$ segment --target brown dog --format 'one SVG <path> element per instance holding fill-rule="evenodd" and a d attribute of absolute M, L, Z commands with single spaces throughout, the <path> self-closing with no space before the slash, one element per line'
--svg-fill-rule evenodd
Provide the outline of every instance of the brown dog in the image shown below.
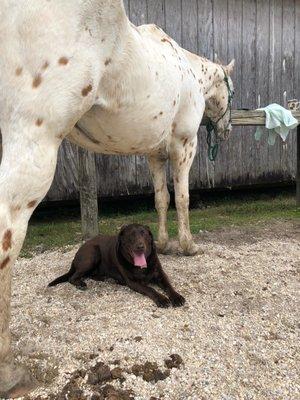
<path fill-rule="evenodd" d="M 177 293 L 170 283 L 168 277 L 164 272 L 158 258 L 152 234 L 149 228 L 138 224 L 131 224 L 122 228 L 118 236 L 106 236 L 100 235 L 88 241 L 78 250 L 73 261 L 69 272 L 50 283 L 49 286 L 54 286 L 60 283 L 68 281 L 79 289 L 84 290 L 88 287 L 82 279 L 89 278 L 97 280 L 105 280 L 105 278 L 113 278 L 117 283 L 128 286 L 133 290 L 151 298 L 159 307 L 169 307 L 171 304 L 176 307 L 183 305 L 185 301 L 184 297 Z M 168 297 L 161 294 L 148 285 L 150 284 L 157 284 L 167 293 Z"/>

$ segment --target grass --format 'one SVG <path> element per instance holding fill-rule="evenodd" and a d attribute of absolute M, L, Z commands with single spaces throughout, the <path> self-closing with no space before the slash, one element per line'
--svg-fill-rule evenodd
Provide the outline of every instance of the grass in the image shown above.
<path fill-rule="evenodd" d="M 240 193 L 239 192 L 204 194 L 191 197 L 190 221 L 192 233 L 196 234 L 203 230 L 211 231 L 226 227 L 241 226 L 247 226 L 279 219 L 288 220 L 300 218 L 300 210 L 296 207 L 294 191 L 282 188 L 278 190 Z M 75 244 L 81 241 L 81 228 L 79 206 L 73 206 L 51 205 L 46 208 L 42 207 L 37 210 L 29 225 L 28 232 L 21 254 L 24 257 L 30 257 L 34 252 L 48 250 Z M 120 201 L 102 202 L 101 207 L 101 213 L 99 217 L 100 232 L 106 234 L 115 234 L 123 224 L 134 222 L 149 225 L 156 237 L 157 231 L 157 216 L 153 206 L 153 199 L 133 199 Z M 169 234 L 173 238 L 177 233 L 176 210 L 171 206 L 168 215 Z"/>

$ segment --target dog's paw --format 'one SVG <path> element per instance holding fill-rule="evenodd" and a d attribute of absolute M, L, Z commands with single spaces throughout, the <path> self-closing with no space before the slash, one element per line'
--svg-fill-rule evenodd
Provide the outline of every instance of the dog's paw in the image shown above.
<path fill-rule="evenodd" d="M 171 306 L 171 304 L 170 300 L 166 297 L 161 295 L 161 296 L 158 297 L 155 301 L 156 305 L 161 308 L 167 308 Z"/>
<path fill-rule="evenodd" d="M 82 281 L 83 282 L 78 283 L 75 285 L 77 289 L 81 290 L 82 291 L 86 291 L 87 289 L 88 288 L 86 283 Z"/>
<path fill-rule="evenodd" d="M 184 305 L 185 303 L 185 298 L 178 293 L 174 294 L 174 295 L 170 297 L 170 300 L 173 306 L 175 307 L 179 307 Z"/>

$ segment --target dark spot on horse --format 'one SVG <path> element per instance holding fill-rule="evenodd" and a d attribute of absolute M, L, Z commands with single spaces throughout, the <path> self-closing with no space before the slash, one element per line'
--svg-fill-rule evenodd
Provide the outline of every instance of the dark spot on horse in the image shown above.
<path fill-rule="evenodd" d="M 104 63 L 106 65 L 104 66 L 108 66 L 112 61 L 112 60 L 113 59 L 109 58 L 107 59 L 106 59 Z"/>
<path fill-rule="evenodd" d="M 34 78 L 32 83 L 32 87 L 35 88 L 37 88 L 41 83 L 42 82 L 42 78 L 40 74 L 37 74 Z"/>
<path fill-rule="evenodd" d="M 184 194 L 182 194 L 181 197 L 184 198 Z"/>
<path fill-rule="evenodd" d="M 176 182 L 179 183 L 179 179 L 177 175 L 176 178 Z"/>
<path fill-rule="evenodd" d="M 177 105 L 176 104 L 176 100 L 173 101 L 173 106 Z"/>
<path fill-rule="evenodd" d="M 39 118 L 38 118 L 35 123 L 37 127 L 38 126 L 41 126 L 43 123 L 43 119 Z"/>
<path fill-rule="evenodd" d="M 172 131 L 174 134 L 177 124 L 175 122 L 172 124 Z"/>
<path fill-rule="evenodd" d="M 186 156 L 183 160 L 183 163 L 187 162 L 186 161 Z"/>
<path fill-rule="evenodd" d="M 162 110 L 159 114 L 159 115 L 163 115 L 163 114 Z"/>
<path fill-rule="evenodd" d="M 102 38 L 101 42 L 104 43 L 106 39 L 107 38 Z"/>
<path fill-rule="evenodd" d="M 82 88 L 82 92 L 81 92 L 83 97 L 85 97 L 92 91 L 92 87 L 93 86 L 89 85 L 83 89 Z"/>
<path fill-rule="evenodd" d="M 61 57 L 58 61 L 59 64 L 62 65 L 67 65 L 69 61 L 70 60 L 66 57 Z"/>
<path fill-rule="evenodd" d="M 190 158 L 192 158 L 192 152 L 190 152 L 189 157 Z"/>
<path fill-rule="evenodd" d="M 10 257 L 6 257 L 2 263 L 0 265 L 0 269 L 2 270 L 6 267 L 10 260 Z"/>
<path fill-rule="evenodd" d="M 30 201 L 27 205 L 28 208 L 32 208 L 37 204 L 37 200 L 32 200 L 34 201 Z"/>
<path fill-rule="evenodd" d="M 159 116 L 154 116 L 153 118 L 155 121 L 158 117 Z"/>
<path fill-rule="evenodd" d="M 11 230 L 7 230 L 4 234 L 2 244 L 3 251 L 6 251 L 11 248 L 11 242 L 12 234 Z"/>
<path fill-rule="evenodd" d="M 49 62 L 47 61 L 43 64 L 42 69 L 45 70 L 49 67 Z"/>
<path fill-rule="evenodd" d="M 16 76 L 20 76 L 22 74 L 23 68 L 22 67 L 18 67 L 15 72 Z"/>
<path fill-rule="evenodd" d="M 184 138 L 186 139 L 182 139 L 184 140 L 183 145 L 184 146 L 186 146 L 188 139 L 189 138 Z"/>
<path fill-rule="evenodd" d="M 60 134 L 56 136 L 57 139 L 62 140 L 64 137 L 64 135 L 62 134 Z"/>
<path fill-rule="evenodd" d="M 211 80 L 212 76 L 209 76 L 209 80 Z"/>
<path fill-rule="evenodd" d="M 21 210 L 21 206 L 19 205 L 14 205 L 16 206 L 11 206 L 10 211 L 11 209 L 12 214 L 13 213 L 17 212 Z"/>

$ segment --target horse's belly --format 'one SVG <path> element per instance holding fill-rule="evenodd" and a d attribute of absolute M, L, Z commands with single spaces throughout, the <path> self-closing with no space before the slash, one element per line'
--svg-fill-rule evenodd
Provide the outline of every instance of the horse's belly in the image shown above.
<path fill-rule="evenodd" d="M 145 114 L 141 112 L 136 113 L 129 110 L 123 111 L 116 115 L 107 113 L 97 109 L 97 107 L 93 107 L 78 123 L 78 128 L 75 133 L 72 133 L 72 139 L 82 146 L 93 149 L 95 152 L 107 154 L 146 154 L 157 148 L 162 141 L 168 136 L 174 115 L 160 111 L 155 113 L 150 112 Z"/>

